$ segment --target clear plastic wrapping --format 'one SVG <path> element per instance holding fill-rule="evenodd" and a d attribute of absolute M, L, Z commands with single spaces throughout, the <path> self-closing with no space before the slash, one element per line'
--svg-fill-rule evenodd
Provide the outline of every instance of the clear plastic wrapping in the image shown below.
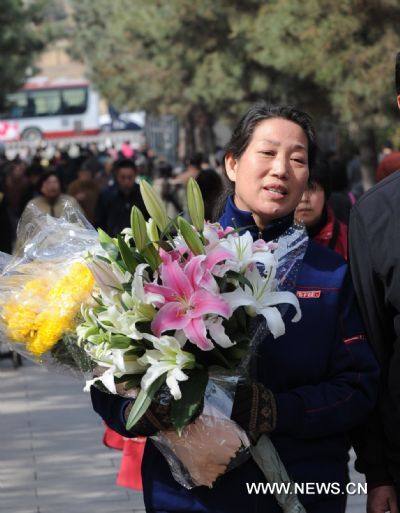
<path fill-rule="evenodd" d="M 175 480 L 188 489 L 198 486 L 212 487 L 218 477 L 238 466 L 250 456 L 249 450 L 250 442 L 246 434 L 230 417 L 238 377 L 225 374 L 212 374 L 209 379 L 204 396 L 204 406 L 200 415 L 192 422 L 185 427 L 180 434 L 175 431 L 163 431 L 151 437 L 153 441 L 167 461 Z"/>
<path fill-rule="evenodd" d="M 84 351 L 76 343 L 75 327 L 80 313 L 80 305 L 90 301 L 94 283 L 93 277 L 84 262 L 84 254 L 88 251 L 99 251 L 97 232 L 90 225 L 82 215 L 66 204 L 63 218 L 57 219 L 43 214 L 34 206 L 28 207 L 19 223 L 17 248 L 13 256 L 2 254 L 0 258 L 0 336 L 10 347 L 25 357 L 52 369 L 81 377 L 91 375 L 93 364 Z"/>

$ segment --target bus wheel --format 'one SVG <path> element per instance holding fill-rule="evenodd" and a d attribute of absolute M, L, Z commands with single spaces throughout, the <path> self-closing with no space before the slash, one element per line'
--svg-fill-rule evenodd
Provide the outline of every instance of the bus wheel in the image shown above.
<path fill-rule="evenodd" d="M 29 142 L 38 142 L 42 140 L 42 135 L 41 131 L 37 128 L 28 128 L 23 131 L 21 135 L 21 140 Z"/>

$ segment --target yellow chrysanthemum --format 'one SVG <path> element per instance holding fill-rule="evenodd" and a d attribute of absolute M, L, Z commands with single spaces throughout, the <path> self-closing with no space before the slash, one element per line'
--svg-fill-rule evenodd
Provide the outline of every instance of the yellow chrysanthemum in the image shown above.
<path fill-rule="evenodd" d="M 60 278 L 51 289 L 48 276 L 29 281 L 25 285 L 16 302 L 6 305 L 4 309 L 4 315 L 10 338 L 15 341 L 25 343 L 29 352 L 39 356 L 52 348 L 60 339 L 64 333 L 73 329 L 75 318 L 80 309 L 81 305 L 89 296 L 93 288 L 94 280 L 90 271 L 84 264 L 77 262 L 72 264 L 65 275 Z"/>

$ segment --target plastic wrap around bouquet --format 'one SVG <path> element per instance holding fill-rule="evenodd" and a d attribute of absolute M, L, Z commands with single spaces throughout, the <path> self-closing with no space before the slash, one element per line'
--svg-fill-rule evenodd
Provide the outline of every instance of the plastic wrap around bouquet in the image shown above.
<path fill-rule="evenodd" d="M 187 488 L 203 485 L 212 487 L 218 477 L 252 456 L 270 481 L 291 482 L 277 454 L 265 434 L 254 446 L 243 430 L 230 419 L 236 385 L 239 378 L 251 379 L 250 364 L 259 342 L 270 332 L 276 339 L 286 331 L 282 316 L 291 304 L 294 309 L 293 323 L 301 317 L 297 298 L 291 291 L 307 245 L 307 238 L 302 226 L 291 227 L 277 242 L 253 241 L 250 233 L 205 222 L 203 201 L 197 183 L 192 179 L 188 186 L 188 207 L 191 223 L 180 216 L 170 220 L 162 201 L 148 183 L 141 181 L 141 192 L 150 217 L 148 222 L 136 207 L 132 209 L 131 224 L 114 239 L 99 229 L 98 233 L 81 216 L 67 206 L 63 219 L 55 219 L 31 209 L 21 221 L 18 236 L 18 252 L 6 261 L 0 279 L 0 333 L 15 350 L 45 366 L 66 370 L 86 378 L 86 391 L 93 385 L 105 391 L 134 399 L 127 421 L 127 430 L 132 429 L 146 413 L 150 405 L 161 397 L 167 402 L 173 429 L 161 431 L 152 438 L 166 458 L 177 481 Z M 277 500 L 285 511 L 293 513 L 304 511 L 295 495 L 277 496 Z"/>

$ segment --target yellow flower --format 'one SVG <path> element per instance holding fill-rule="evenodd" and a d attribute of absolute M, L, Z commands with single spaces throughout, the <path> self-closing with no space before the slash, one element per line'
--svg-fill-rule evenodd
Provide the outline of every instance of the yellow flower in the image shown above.
<path fill-rule="evenodd" d="M 94 279 L 89 269 L 83 263 L 75 262 L 69 268 L 66 274 L 57 281 L 52 288 L 49 274 L 27 282 L 15 301 L 6 305 L 3 312 L 10 338 L 14 341 L 25 343 L 28 351 L 37 356 L 41 355 L 52 348 L 61 338 L 65 332 L 73 330 L 75 326 L 75 318 L 80 310 L 81 305 L 89 296 L 93 289 Z"/>

